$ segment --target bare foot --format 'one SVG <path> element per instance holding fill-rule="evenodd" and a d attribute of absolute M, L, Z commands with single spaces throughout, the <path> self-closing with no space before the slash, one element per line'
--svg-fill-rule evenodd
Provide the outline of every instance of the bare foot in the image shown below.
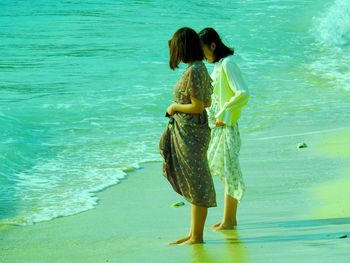
<path fill-rule="evenodd" d="M 181 244 L 189 240 L 190 240 L 191 236 L 187 236 L 185 237 L 180 239 L 174 242 L 169 243 L 169 245 L 176 245 Z"/>
<path fill-rule="evenodd" d="M 227 224 L 221 223 L 220 225 L 214 228 L 214 231 L 228 230 L 232 230 L 236 229 L 237 225 L 238 224 Z"/>
<path fill-rule="evenodd" d="M 236 220 L 231 223 L 229 223 L 222 221 L 217 223 L 213 225 L 212 224 L 212 228 L 224 227 L 232 228 L 236 226 L 237 226 L 237 222 Z"/>
<path fill-rule="evenodd" d="M 236 228 L 237 226 L 237 220 L 232 221 L 234 222 L 224 222 L 224 221 L 214 225 L 213 228 L 214 231 L 227 230 L 232 230 Z"/>
<path fill-rule="evenodd" d="M 219 222 L 217 223 L 213 225 L 212 224 L 212 228 L 216 228 L 220 226 L 221 224 L 221 222 Z"/>
<path fill-rule="evenodd" d="M 193 239 L 191 238 L 189 239 L 185 242 L 181 243 L 184 245 L 189 245 L 200 244 L 204 243 L 203 239 Z"/>

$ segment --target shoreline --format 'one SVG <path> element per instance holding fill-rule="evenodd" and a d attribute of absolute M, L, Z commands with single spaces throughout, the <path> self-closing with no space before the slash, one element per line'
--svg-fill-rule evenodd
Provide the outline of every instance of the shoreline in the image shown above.
<path fill-rule="evenodd" d="M 184 200 L 173 191 L 170 185 L 162 175 L 160 162 L 147 162 L 139 169 L 129 172 L 126 178 L 117 185 L 97 193 L 100 201 L 96 208 L 78 214 L 28 226 L 12 226 L 0 227 L 0 262 L 185 262 L 331 262 L 346 262 L 350 245 L 350 213 L 341 217 L 337 214 L 327 213 L 340 207 L 335 205 L 330 211 L 331 206 L 317 195 L 314 189 L 323 185 L 322 191 L 335 193 L 331 181 L 342 182 L 349 179 L 349 174 L 342 174 L 343 170 L 347 171 L 346 161 L 350 155 L 342 157 L 326 154 L 338 144 L 346 145 L 349 129 L 342 132 L 330 132 L 328 137 L 323 134 L 307 133 L 297 137 L 281 137 L 270 140 L 252 140 L 246 136 L 242 137 L 243 145 L 241 155 L 241 163 L 247 187 L 247 191 L 239 207 L 238 216 L 239 230 L 220 233 L 213 232 L 209 226 L 221 218 L 222 208 L 223 185 L 216 179 L 214 180 L 217 191 L 218 208 L 209 208 L 204 238 L 207 244 L 190 246 L 167 246 L 168 242 L 172 241 L 187 233 L 190 220 L 190 205 L 186 202 L 185 206 L 172 209 L 171 204 Z M 329 142 L 336 139 L 339 143 L 329 143 L 330 149 L 321 149 L 325 139 Z M 297 149 L 297 145 L 301 140 L 306 142 L 308 147 L 304 149 Z M 331 175 L 323 171 L 334 171 Z M 324 211 L 315 213 L 318 208 Z M 278 128 L 271 133 L 278 133 Z M 345 235 L 349 238 L 339 238 Z M 306 132 L 311 130 L 305 127 Z"/>

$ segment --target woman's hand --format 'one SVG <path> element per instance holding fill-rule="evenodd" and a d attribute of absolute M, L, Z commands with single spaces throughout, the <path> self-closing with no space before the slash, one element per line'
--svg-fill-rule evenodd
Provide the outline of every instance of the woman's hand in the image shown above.
<path fill-rule="evenodd" d="M 211 100 L 206 101 L 204 103 L 204 107 L 207 108 L 211 106 Z"/>
<path fill-rule="evenodd" d="M 224 122 L 216 120 L 218 121 L 215 122 L 216 126 L 223 126 L 226 124 Z"/>
<path fill-rule="evenodd" d="M 167 112 L 169 115 L 173 115 L 175 112 L 175 108 L 174 110 L 175 106 L 174 108 L 175 104 L 176 103 L 171 103 L 173 104 L 169 105 L 168 109 L 167 107 Z"/>
<path fill-rule="evenodd" d="M 170 115 L 172 115 L 177 112 L 180 112 L 192 114 L 200 114 L 205 110 L 204 106 L 204 102 L 197 99 L 193 97 L 191 97 L 191 102 L 190 104 L 172 103 L 167 109 L 167 113 Z"/>

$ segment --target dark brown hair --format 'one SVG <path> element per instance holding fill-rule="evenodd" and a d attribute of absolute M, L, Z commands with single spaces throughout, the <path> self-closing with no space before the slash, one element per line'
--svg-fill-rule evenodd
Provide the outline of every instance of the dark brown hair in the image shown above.
<path fill-rule="evenodd" d="M 205 28 L 199 32 L 199 36 L 202 44 L 209 46 L 213 43 L 215 43 L 216 47 L 214 51 L 214 63 L 219 61 L 221 59 L 230 55 L 234 55 L 234 49 L 232 48 L 227 47 L 222 41 L 218 33 L 212 28 Z"/>
<path fill-rule="evenodd" d="M 192 29 L 187 27 L 183 27 L 176 31 L 173 36 L 169 41 L 170 58 L 169 63 L 171 69 L 177 68 L 180 62 L 188 63 L 194 61 L 202 61 L 204 57 L 199 37 L 197 33 Z"/>

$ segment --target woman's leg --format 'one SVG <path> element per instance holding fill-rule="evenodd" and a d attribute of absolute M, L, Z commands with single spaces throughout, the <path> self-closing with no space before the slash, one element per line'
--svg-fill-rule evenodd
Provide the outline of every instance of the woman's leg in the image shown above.
<path fill-rule="evenodd" d="M 192 214 L 191 233 L 191 237 L 184 243 L 187 244 L 192 244 L 203 243 L 203 235 L 204 227 L 207 215 L 207 207 L 203 207 L 194 205 L 192 205 Z"/>
<path fill-rule="evenodd" d="M 237 227 L 237 218 L 236 220 L 238 202 L 236 199 L 229 195 L 225 193 L 224 200 L 224 211 L 223 220 L 219 223 L 213 226 L 215 230 L 224 230 L 233 229 L 236 225 Z"/>
<path fill-rule="evenodd" d="M 191 226 L 189 234 L 183 238 L 180 239 L 174 242 L 170 243 L 170 245 L 187 244 L 192 244 L 203 243 L 203 237 L 204 225 L 206 220 L 207 214 L 207 207 L 202 207 L 194 205 L 192 205 Z"/>
<path fill-rule="evenodd" d="M 239 154 L 241 145 L 241 141 L 239 131 L 238 124 L 234 125 L 236 126 L 228 127 L 222 131 L 226 132 L 224 145 L 226 150 L 227 151 L 221 152 L 223 160 L 224 167 L 220 167 L 217 171 L 222 171 L 219 174 L 221 181 L 225 184 L 224 205 L 224 211 L 223 218 L 221 222 L 214 225 L 214 229 L 219 230 L 232 229 L 237 225 L 237 221 L 236 216 L 237 212 L 238 200 L 228 193 L 240 195 L 244 192 L 244 184 L 242 179 L 242 175 L 239 162 Z M 238 181 L 240 185 L 236 185 Z"/>

